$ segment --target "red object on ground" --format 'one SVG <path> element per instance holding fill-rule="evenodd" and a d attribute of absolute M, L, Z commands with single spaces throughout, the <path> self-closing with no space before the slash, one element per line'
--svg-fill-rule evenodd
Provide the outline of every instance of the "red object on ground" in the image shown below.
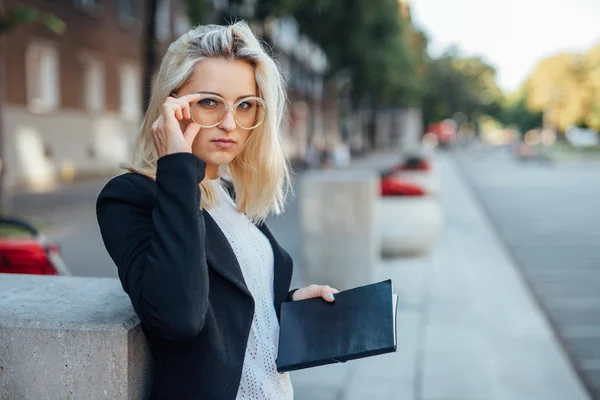
<path fill-rule="evenodd" d="M 381 178 L 381 196 L 421 196 L 425 195 L 425 191 L 419 186 L 413 183 L 403 181 L 399 179 L 391 176 Z"/>
<path fill-rule="evenodd" d="M 54 245 L 49 245 L 46 249 L 36 240 L 32 238 L 4 238 L 0 240 L 0 273 L 14 273 L 25 274 L 48 275 L 58 275 L 58 271 L 54 267 L 49 258 L 49 253 L 54 252 L 58 252 L 58 248 Z"/>

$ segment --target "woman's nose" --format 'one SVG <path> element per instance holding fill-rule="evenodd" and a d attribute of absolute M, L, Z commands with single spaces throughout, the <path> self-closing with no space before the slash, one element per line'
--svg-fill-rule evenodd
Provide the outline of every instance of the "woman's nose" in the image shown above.
<path fill-rule="evenodd" d="M 227 112 L 223 120 L 219 126 L 219 128 L 220 128 L 228 132 L 230 132 L 236 129 L 236 122 L 232 111 L 227 111 Z"/>

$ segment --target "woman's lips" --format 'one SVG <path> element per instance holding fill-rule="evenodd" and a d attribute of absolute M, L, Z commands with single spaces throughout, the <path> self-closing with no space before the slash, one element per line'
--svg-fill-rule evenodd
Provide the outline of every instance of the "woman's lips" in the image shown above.
<path fill-rule="evenodd" d="M 232 147 L 235 143 L 235 141 L 228 139 L 218 139 L 211 141 L 219 148 L 224 149 L 228 149 Z"/>

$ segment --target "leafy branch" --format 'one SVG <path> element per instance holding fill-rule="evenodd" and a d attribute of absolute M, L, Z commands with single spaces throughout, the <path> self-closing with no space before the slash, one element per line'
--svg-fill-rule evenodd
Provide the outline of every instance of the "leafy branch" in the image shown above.
<path fill-rule="evenodd" d="M 66 29 L 66 25 L 62 20 L 50 13 L 44 12 L 34 7 L 22 6 L 14 6 L 4 14 L 0 16 L 0 34 L 4 34 L 9 32 L 21 24 L 30 23 L 40 23 L 50 30 L 58 34 L 63 34 Z"/>

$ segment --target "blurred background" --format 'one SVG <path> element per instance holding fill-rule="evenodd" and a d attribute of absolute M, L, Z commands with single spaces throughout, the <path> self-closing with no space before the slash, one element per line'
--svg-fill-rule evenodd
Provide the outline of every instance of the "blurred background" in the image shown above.
<path fill-rule="evenodd" d="M 57 244 L 67 269 L 77 276 L 116 277 L 116 271 L 101 242 L 95 218 L 95 198 L 108 178 L 118 173 L 118 162 L 127 161 L 162 56 L 171 42 L 197 24 L 247 20 L 285 72 L 289 101 L 283 136 L 286 151 L 298 174 L 310 169 L 345 168 L 363 159 L 384 159 L 379 155 L 440 154 L 454 161 L 557 334 L 579 376 L 594 397 L 600 393 L 600 174 L 600 1 L 573 0 L 556 4 L 540 0 L 337 0 L 0 0 L 0 206 L 4 217 L 22 217 Z M 271 227 L 302 269 L 297 198 L 291 200 L 285 216 L 271 219 Z M 5 228 L 3 236 L 14 235 L 14 228 Z"/>

